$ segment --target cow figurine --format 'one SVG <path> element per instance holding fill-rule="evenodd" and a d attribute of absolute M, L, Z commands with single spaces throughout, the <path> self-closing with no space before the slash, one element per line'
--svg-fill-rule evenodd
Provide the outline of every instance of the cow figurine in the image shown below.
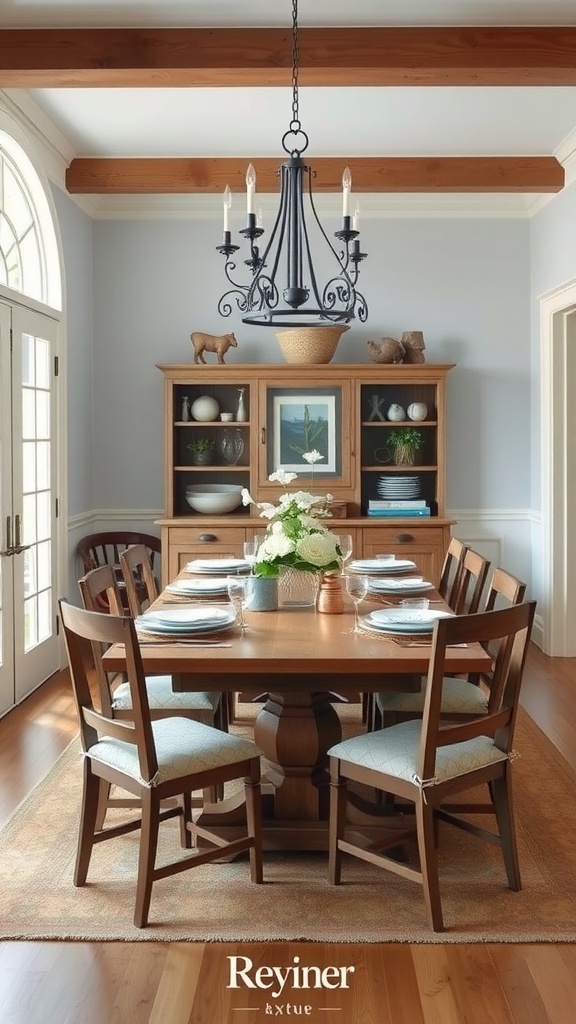
<path fill-rule="evenodd" d="M 216 353 L 218 363 L 224 364 L 224 356 L 228 349 L 237 347 L 237 342 L 233 333 L 220 336 L 216 336 L 200 332 L 193 332 L 190 337 L 193 344 L 194 352 L 194 363 L 205 363 L 204 352 L 211 352 Z"/>

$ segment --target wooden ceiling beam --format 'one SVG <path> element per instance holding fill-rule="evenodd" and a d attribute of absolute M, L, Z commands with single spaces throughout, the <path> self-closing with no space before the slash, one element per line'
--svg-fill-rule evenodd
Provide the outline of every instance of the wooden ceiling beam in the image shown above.
<path fill-rule="evenodd" d="M 247 86 L 285 86 L 291 82 L 291 33 L 289 28 L 71 29 L 0 29 L 0 88 Z M 367 27 L 363 28 L 301 28 L 299 34 L 300 85 L 307 86 L 396 86 L 405 85 L 487 86 L 576 85 L 576 27 L 454 27 L 402 28 Z"/>
<path fill-rule="evenodd" d="M 377 157 L 331 157 L 310 160 L 315 173 L 314 188 L 316 192 L 340 192 L 343 168 L 347 164 L 351 169 L 354 193 L 490 193 L 558 193 L 564 185 L 564 169 L 554 157 L 450 157 L 391 158 Z M 221 192 L 228 184 L 234 193 L 245 191 L 245 177 L 249 158 L 79 158 L 72 161 L 65 176 L 68 192 L 78 194 L 209 194 Z M 281 158 L 252 158 L 257 174 L 257 190 L 261 193 L 273 193 L 279 190 L 278 170 Z"/>

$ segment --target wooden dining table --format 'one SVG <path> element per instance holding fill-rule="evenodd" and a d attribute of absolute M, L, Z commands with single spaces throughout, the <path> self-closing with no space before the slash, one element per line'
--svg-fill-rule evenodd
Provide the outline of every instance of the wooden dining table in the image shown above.
<path fill-rule="evenodd" d="M 263 843 L 265 849 L 326 850 L 328 841 L 328 749 L 342 737 L 342 724 L 334 704 L 347 698 L 358 699 L 358 693 L 417 690 L 428 668 L 432 646 L 420 641 L 394 640 L 369 632 L 355 633 L 353 608 L 338 614 L 321 614 L 313 608 L 282 608 L 274 612 L 245 612 L 247 628 L 243 633 L 237 625 L 211 642 L 140 642 L 145 674 L 172 674 L 174 690 L 190 692 L 204 690 L 228 692 L 247 691 L 263 697 L 253 723 L 254 739 L 265 757 L 263 795 Z M 396 827 L 385 806 L 350 794 L 349 821 L 374 839 L 389 833 Z M 200 821 L 228 838 L 240 833 L 245 813 L 242 793 L 204 807 Z M 482 672 L 490 667 L 490 658 L 479 644 L 448 649 L 446 670 L 451 673 Z M 124 647 L 115 644 L 103 657 L 107 671 L 122 672 L 126 666 Z M 186 606 L 164 590 L 153 607 Z M 380 605 L 368 599 L 362 607 L 364 613 Z M 439 596 L 430 594 L 440 607 Z"/>

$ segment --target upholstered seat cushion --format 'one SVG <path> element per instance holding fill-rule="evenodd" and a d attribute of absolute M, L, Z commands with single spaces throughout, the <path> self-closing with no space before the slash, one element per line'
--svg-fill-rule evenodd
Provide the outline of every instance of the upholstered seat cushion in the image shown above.
<path fill-rule="evenodd" d="M 216 768 L 261 755 L 259 749 L 250 741 L 231 735 L 213 727 L 184 718 L 174 717 L 151 722 L 158 763 L 158 774 L 151 784 L 156 785 L 171 779 Z M 100 740 L 89 749 L 88 753 L 90 757 L 119 770 L 141 781 L 138 753 L 134 744 L 107 737 Z"/>
<path fill-rule="evenodd" d="M 417 773 L 422 721 L 413 720 L 345 740 L 333 746 L 328 753 L 345 761 L 417 784 Z M 440 783 L 454 777 L 506 759 L 507 755 L 496 747 L 491 738 L 482 736 L 463 742 L 438 748 L 434 778 L 435 783 Z"/>
<path fill-rule="evenodd" d="M 486 714 L 488 707 L 488 699 L 484 691 L 481 687 L 462 679 L 450 677 L 444 677 L 442 688 L 441 713 L 455 713 L 477 715 Z M 405 693 L 389 692 L 377 693 L 376 698 L 377 704 L 382 712 L 406 712 L 423 713 L 425 688 L 423 683 L 420 692 Z"/>
<path fill-rule="evenodd" d="M 173 709 L 176 715 L 178 709 L 216 711 L 221 695 L 219 692 L 206 692 L 184 693 L 174 692 L 172 688 L 172 680 L 170 675 L 146 677 L 146 687 L 150 709 L 153 711 L 159 709 Z M 124 710 L 132 708 L 132 704 L 129 683 L 122 683 L 115 690 L 113 696 L 113 707 L 117 710 Z"/>

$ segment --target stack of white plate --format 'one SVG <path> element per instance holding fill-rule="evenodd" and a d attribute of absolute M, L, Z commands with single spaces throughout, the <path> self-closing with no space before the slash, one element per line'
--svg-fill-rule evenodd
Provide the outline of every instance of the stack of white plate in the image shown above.
<path fill-rule="evenodd" d="M 368 558 L 355 560 L 350 563 L 349 570 L 356 572 L 368 574 L 387 575 L 392 575 L 399 571 L 411 570 L 416 568 L 416 564 L 412 561 L 405 559 L 393 559 L 386 561 L 375 558 Z"/>
<path fill-rule="evenodd" d="M 202 596 L 206 597 L 222 595 L 227 595 L 227 580 L 221 576 L 212 578 L 184 579 L 177 580 L 167 585 L 166 591 L 172 594 L 191 597 Z"/>
<path fill-rule="evenodd" d="M 196 559 L 188 563 L 186 567 L 186 572 L 213 575 L 232 575 L 250 571 L 250 563 L 244 559 L 222 557 L 216 558 Z"/>
<path fill-rule="evenodd" d="M 383 475 L 378 479 L 377 486 L 377 490 L 380 497 L 384 500 L 409 500 L 419 498 L 421 491 L 421 482 L 419 477 L 414 475 L 399 475 L 389 476 Z"/>
<path fill-rule="evenodd" d="M 398 608 L 390 608 L 373 611 L 362 617 L 361 621 L 367 628 L 400 635 L 405 634 L 431 634 L 438 619 L 446 617 L 451 617 L 453 613 L 442 610 L 414 610 Z"/>
<path fill-rule="evenodd" d="M 233 609 L 223 609 L 199 605 L 192 608 L 161 609 L 154 611 L 147 612 L 134 620 L 139 632 L 145 634 L 155 634 L 181 636 L 190 635 L 195 636 L 218 631 L 229 627 L 235 620 L 235 613 Z"/>
<path fill-rule="evenodd" d="M 424 580 L 420 577 L 393 578 L 389 577 L 382 578 L 370 579 L 368 589 L 371 593 L 398 594 L 405 594 L 418 595 L 434 589 L 432 583 Z"/>

